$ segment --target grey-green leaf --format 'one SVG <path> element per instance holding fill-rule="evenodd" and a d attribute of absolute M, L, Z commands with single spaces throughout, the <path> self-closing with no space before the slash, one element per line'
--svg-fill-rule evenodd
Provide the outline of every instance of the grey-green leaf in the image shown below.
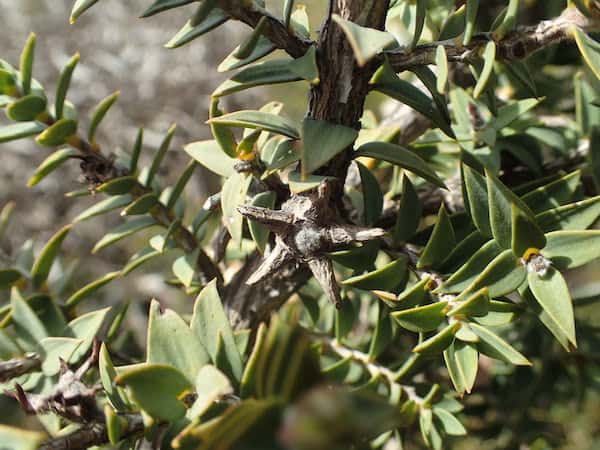
<path fill-rule="evenodd" d="M 528 272 L 528 281 L 529 287 L 535 298 L 540 305 L 547 314 L 549 318 L 562 332 L 575 347 L 576 345 L 575 323 L 572 300 L 566 283 L 560 272 L 551 266 L 546 273 L 542 276 L 534 272 Z"/>
<path fill-rule="evenodd" d="M 352 145 L 358 135 L 358 131 L 355 129 L 321 120 L 309 119 L 304 119 L 302 126 L 302 151 L 301 158 L 303 175 L 308 175 L 326 163 L 338 154 Z"/>
<path fill-rule="evenodd" d="M 415 153 L 401 146 L 394 144 L 382 142 L 372 142 L 361 145 L 354 154 L 354 157 L 364 156 L 386 161 L 397 165 L 405 169 L 418 175 L 442 188 L 446 187 L 444 183 L 422 158 Z"/>
<path fill-rule="evenodd" d="M 287 136 L 293 139 L 299 139 L 300 135 L 294 123 L 278 115 L 254 110 L 242 110 L 212 118 L 207 122 L 213 124 L 220 124 L 230 126 L 264 130 Z"/>

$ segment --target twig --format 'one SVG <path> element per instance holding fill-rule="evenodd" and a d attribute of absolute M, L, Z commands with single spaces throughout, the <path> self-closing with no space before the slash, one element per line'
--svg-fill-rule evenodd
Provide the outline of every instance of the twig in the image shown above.
<path fill-rule="evenodd" d="M 87 181 L 94 185 L 102 183 L 121 176 L 127 175 L 128 171 L 123 168 L 115 166 L 112 159 L 102 154 L 97 144 L 93 145 L 78 135 L 69 138 L 67 143 L 72 147 L 80 152 L 82 161 L 81 167 Z M 196 238 L 185 226 L 180 224 L 171 236 L 187 254 L 199 249 L 197 264 L 206 281 L 216 278 L 220 285 L 223 280 L 222 275 L 218 267 L 210 258 L 202 248 Z M 159 201 L 148 213 L 161 225 L 168 228 L 175 219 L 172 212 Z M 137 181 L 130 193 L 135 199 L 153 191 Z M 48 116 L 44 122 L 48 127 L 55 123 L 55 119 Z"/>
<path fill-rule="evenodd" d="M 219 7 L 233 18 L 243 22 L 253 28 L 255 28 L 259 21 L 265 16 L 268 24 L 264 29 L 263 34 L 267 38 L 276 46 L 295 58 L 302 56 L 308 49 L 313 42 L 297 35 L 294 31 L 264 9 L 257 6 L 255 2 L 245 2 L 238 0 L 218 0 Z"/>
<path fill-rule="evenodd" d="M 41 366 L 41 360 L 38 354 L 33 354 L 20 358 L 16 358 L 9 360 L 0 362 L 0 382 L 4 383 L 5 382 L 24 374 L 39 370 Z"/>
<path fill-rule="evenodd" d="M 554 44 L 573 40 L 572 28 L 577 27 L 585 31 L 593 31 L 600 28 L 600 18 L 587 18 L 575 8 L 566 8 L 561 15 L 551 20 L 545 20 L 536 25 L 520 27 L 496 41 L 496 54 L 498 59 L 507 60 L 524 59 L 539 50 Z M 435 63 L 436 48 L 440 45 L 444 46 L 448 60 L 456 62 L 467 62 L 477 59 L 484 46 L 495 37 L 491 33 L 482 33 L 473 36 L 469 45 L 465 46 L 453 39 L 420 45 L 411 50 L 406 48 L 384 53 L 396 72 L 401 72 L 417 66 L 430 65 Z"/>
<path fill-rule="evenodd" d="M 41 445 L 37 450 L 85 450 L 91 447 L 103 445 L 109 443 L 106 425 L 102 423 L 95 422 L 84 426 L 67 435 L 50 439 Z M 143 432 L 144 428 L 142 416 L 138 414 L 126 414 L 118 417 L 126 420 L 121 434 L 122 439 L 135 436 Z"/>
<path fill-rule="evenodd" d="M 406 385 L 399 384 L 398 381 L 407 370 L 403 370 L 395 372 L 382 365 L 378 364 L 371 359 L 369 355 L 358 350 L 346 347 L 338 341 L 328 336 L 312 333 L 311 334 L 314 338 L 342 358 L 347 358 L 359 363 L 365 367 L 372 377 L 382 376 L 390 384 L 398 384 L 406 393 L 409 399 L 413 400 L 418 404 L 422 403 L 424 399 L 417 395 L 414 387 Z M 408 361 L 415 361 L 416 363 L 417 358 L 412 358 Z"/>

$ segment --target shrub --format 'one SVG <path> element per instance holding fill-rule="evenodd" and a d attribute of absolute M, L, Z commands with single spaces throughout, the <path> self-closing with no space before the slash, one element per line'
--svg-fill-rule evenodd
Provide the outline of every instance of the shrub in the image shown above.
<path fill-rule="evenodd" d="M 66 98 L 80 55 L 74 55 L 57 77 L 55 90 L 47 90 L 33 78 L 36 35 L 26 41 L 18 68 L 0 59 L 0 103 L 8 119 L 0 128 L 0 143 L 31 138 L 51 152 L 27 182 L 33 187 L 62 164 L 79 160 L 86 189 L 68 196 L 95 195 L 94 204 L 61 228 L 37 251 L 31 241 L 1 260 L 0 288 L 10 299 L 0 309 L 0 382 L 26 413 L 38 416 L 45 432 L 0 425 L 2 449 L 82 449 L 99 446 L 199 449 L 336 449 L 442 447 L 460 443 L 464 434 L 495 441 L 494 448 L 558 446 L 565 439 L 538 410 L 584 397 L 598 384 L 598 329 L 593 324 L 597 296 L 587 298 L 567 285 L 570 270 L 600 257 L 600 231 L 591 229 L 600 215 L 600 117 L 597 109 L 600 45 L 589 35 L 600 28 L 600 4 L 591 0 L 576 0 L 560 13 L 560 1 L 520 7 L 519 2 L 467 2 L 331 0 L 318 34 L 305 7 L 286 0 L 278 9 L 260 0 L 156 0 L 141 17 L 195 3 L 192 17 L 165 46 L 180 47 L 232 19 L 250 26 L 249 34 L 218 67 L 219 72 L 238 71 L 213 91 L 208 122 L 214 139 L 189 143 L 183 149 L 192 158 L 173 186 L 166 186 L 159 170 L 167 156 L 176 127 L 169 129 L 148 167 L 139 167 L 143 129 L 132 139 L 129 152 L 114 158 L 94 136 L 119 94 L 109 95 L 84 119 Z M 196 300 L 179 313 L 151 301 L 148 316 L 146 357 L 142 360 L 125 338 L 127 305 L 90 311 L 91 299 L 117 279 L 134 275 L 144 263 L 156 259 L 172 262 L 165 279 Z M 60 263 L 62 243 L 79 223 L 119 209 L 124 222 L 96 241 L 94 253 L 137 233 L 150 237 L 122 268 L 81 287 Z M 284 102 L 272 101 L 256 110 L 222 111 L 220 99 L 252 87 L 300 81 L 308 90 L 306 117 L 299 124 L 283 114 Z M 202 167 L 222 177 L 222 187 L 199 210 L 183 196 L 187 182 Z M 386 96 L 403 107 L 381 119 L 364 105 L 368 95 L 375 105 Z M 72 23 L 99 0 L 76 0 L 71 17 Z M 0 239 L 15 205 L 6 204 L 0 217 Z"/>

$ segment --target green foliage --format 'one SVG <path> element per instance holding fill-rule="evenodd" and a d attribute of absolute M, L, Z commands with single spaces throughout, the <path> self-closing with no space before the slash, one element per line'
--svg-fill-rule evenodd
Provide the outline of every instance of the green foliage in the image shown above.
<path fill-rule="evenodd" d="M 0 425 L 0 445 L 14 450 L 137 447 L 145 438 L 159 448 L 305 450 L 414 447 L 449 448 L 465 434 L 496 442 L 499 448 L 559 448 L 561 439 L 551 435 L 540 410 L 586 396 L 598 386 L 597 282 L 585 287 L 569 270 L 598 263 L 600 256 L 600 203 L 598 158 L 600 46 L 588 33 L 598 28 L 598 3 L 578 0 L 559 17 L 543 23 L 553 34 L 519 26 L 520 10 L 539 15 L 527 2 L 498 2 L 503 12 L 471 0 L 459 8 L 443 0 L 376 2 L 358 15 L 333 13 L 316 41 L 312 41 L 314 10 L 287 0 L 277 9 L 260 0 L 239 2 L 203 0 L 166 47 L 179 48 L 233 18 L 253 27 L 216 69 L 221 72 L 240 69 L 213 90 L 208 108 L 211 139 L 188 143 L 182 149 L 191 159 L 169 187 L 161 169 L 169 157 L 177 126 L 170 126 L 145 167 L 144 131 L 140 128 L 128 153 L 114 158 L 103 149 L 123 143 L 102 143 L 98 131 L 120 94 L 107 95 L 83 121 L 67 98 L 80 56 L 75 54 L 56 77 L 56 91 L 46 90 L 34 79 L 35 34 L 26 40 L 18 70 L 0 59 L 0 104 L 7 118 L 0 125 L 0 143 L 31 139 L 51 151 L 26 183 L 39 188 L 61 166 L 79 159 L 93 202 L 44 242 L 29 240 L 18 249 L 0 246 L 0 380 L 28 413 L 37 414 L 47 434 Z M 167 284 L 180 288 L 188 303 L 159 299 L 134 309 L 148 311 L 144 350 L 133 344 L 129 302 L 116 298 L 114 285 L 149 261 L 158 260 Z M 114 260 L 115 270 L 81 281 L 93 260 L 70 241 L 81 223 L 118 210 L 122 219 L 91 248 L 93 254 L 133 236 L 134 255 Z M 295 82 L 310 92 L 306 118 L 292 118 L 276 98 L 255 110 L 223 111 L 218 101 L 250 88 Z M 205 169 L 221 178 L 219 190 L 200 207 L 186 193 L 187 184 Z M 148 17 L 197 2 L 185 0 L 156 0 L 140 16 Z M 403 104 L 401 124 L 376 114 L 381 102 Z M 7 204 L 0 213 L 0 243 L 10 237 L 10 213 L 24 205 Z M 88 11 L 98 0 L 76 0 L 70 22 Z M 581 53 L 585 69 L 573 56 L 551 46 L 560 41 Z M 281 47 L 287 54 L 259 61 Z M 548 16 L 557 11 L 548 5 L 537 5 Z M 98 308 L 104 292 L 112 307 Z"/>

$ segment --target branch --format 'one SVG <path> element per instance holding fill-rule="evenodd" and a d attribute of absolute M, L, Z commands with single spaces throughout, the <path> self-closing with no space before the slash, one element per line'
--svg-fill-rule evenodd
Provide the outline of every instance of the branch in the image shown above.
<path fill-rule="evenodd" d="M 106 425 L 103 423 L 93 423 L 85 425 L 71 433 L 66 435 L 50 439 L 41 445 L 37 450 L 85 450 L 91 447 L 104 445 L 109 443 Z M 144 428 L 142 416 L 138 414 L 119 415 L 120 418 L 125 419 L 121 436 L 123 439 L 137 435 L 143 432 Z"/>
<path fill-rule="evenodd" d="M 17 358 L 6 361 L 0 361 L 0 382 L 4 383 L 21 375 L 39 370 L 41 366 L 41 360 L 38 354 L 32 354 L 34 355 L 29 355 L 22 358 Z"/>
<path fill-rule="evenodd" d="M 127 175 L 128 171 L 121 167 L 117 167 L 112 159 L 102 154 L 97 144 L 93 145 L 80 136 L 76 135 L 69 138 L 67 144 L 80 152 L 82 161 L 81 166 L 85 180 L 93 187 L 115 178 Z M 216 278 L 220 285 L 223 281 L 221 271 L 201 247 L 195 236 L 184 226 L 184 225 L 179 224 L 172 236 L 178 244 L 187 254 L 199 249 L 197 264 L 206 281 Z M 168 228 L 175 218 L 170 210 L 163 203 L 159 202 L 148 212 L 160 225 Z M 135 199 L 153 191 L 137 181 L 130 193 Z M 44 122 L 48 126 L 55 124 L 55 119 L 48 116 Z"/>
<path fill-rule="evenodd" d="M 295 58 L 301 57 L 313 43 L 311 40 L 303 38 L 295 34 L 293 30 L 264 9 L 259 7 L 253 2 L 246 2 L 238 0 L 218 0 L 219 7 L 234 19 L 241 21 L 254 28 L 264 16 L 268 24 L 264 30 L 263 35 L 279 48 L 285 51 L 291 56 Z"/>
<path fill-rule="evenodd" d="M 587 18 L 575 8 L 566 8 L 561 15 L 553 19 L 543 21 L 536 25 L 519 27 L 501 39 L 496 41 L 496 54 L 498 59 L 507 61 L 526 58 L 539 50 L 554 44 L 573 40 L 572 28 L 577 27 L 585 31 L 592 31 L 600 29 L 600 17 Z M 469 62 L 478 58 L 483 47 L 494 38 L 492 33 L 483 33 L 473 36 L 469 45 L 464 46 L 453 39 L 420 45 L 411 50 L 405 48 L 385 53 L 391 65 L 396 72 L 401 72 L 417 66 L 430 65 L 435 64 L 435 53 L 438 46 L 443 44 L 449 61 L 460 62 Z"/>

